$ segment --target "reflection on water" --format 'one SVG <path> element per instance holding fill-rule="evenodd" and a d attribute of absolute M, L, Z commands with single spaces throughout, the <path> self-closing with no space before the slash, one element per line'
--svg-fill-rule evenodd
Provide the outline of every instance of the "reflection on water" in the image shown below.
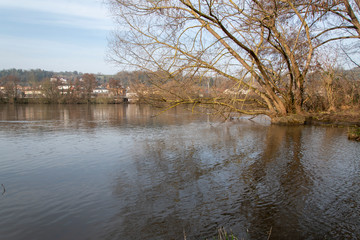
<path fill-rule="evenodd" d="M 359 143 L 346 140 L 346 129 L 315 127 L 290 127 L 272 126 L 262 119 L 254 121 L 242 120 L 223 123 L 176 109 L 154 118 L 150 118 L 158 111 L 147 106 L 124 105 L 0 105 L 0 183 L 6 185 L 6 193 L 0 197 L 0 237 L 7 239 L 184 239 L 184 232 L 189 240 L 211 238 L 222 225 L 242 239 L 266 239 L 270 230 L 272 239 L 360 239 L 360 150 Z"/>

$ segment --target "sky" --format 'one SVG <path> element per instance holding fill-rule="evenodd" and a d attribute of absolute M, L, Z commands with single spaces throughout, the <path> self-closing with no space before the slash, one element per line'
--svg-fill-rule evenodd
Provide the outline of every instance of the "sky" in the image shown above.
<path fill-rule="evenodd" d="M 107 45 L 112 31 L 115 27 L 109 12 L 102 0 L 0 0 L 0 70 L 14 68 L 27 70 L 32 69 L 41 69 L 51 71 L 76 71 L 84 73 L 93 73 L 114 74 L 120 70 L 112 63 L 106 62 L 106 55 L 109 51 Z"/>

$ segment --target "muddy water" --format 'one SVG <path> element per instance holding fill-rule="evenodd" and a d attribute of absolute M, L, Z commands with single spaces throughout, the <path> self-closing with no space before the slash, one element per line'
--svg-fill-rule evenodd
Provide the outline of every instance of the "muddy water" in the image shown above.
<path fill-rule="evenodd" d="M 224 123 L 177 109 L 165 113 L 156 118 L 149 117 L 158 111 L 147 106 L 121 105 L 0 105 L 0 184 L 0 239 L 185 239 L 204 239 L 213 237 L 221 226 L 241 239 L 266 239 L 270 235 L 271 239 L 360 239 L 360 144 L 346 140 L 346 129 L 309 126 L 301 127 L 289 127 L 271 126 L 266 119 L 260 118 L 251 121 L 244 119 Z"/>

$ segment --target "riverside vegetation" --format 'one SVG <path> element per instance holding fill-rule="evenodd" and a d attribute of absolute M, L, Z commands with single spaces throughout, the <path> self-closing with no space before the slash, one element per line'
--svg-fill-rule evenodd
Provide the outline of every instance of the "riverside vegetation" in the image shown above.
<path fill-rule="evenodd" d="M 124 103 L 124 97 L 130 88 L 136 94 L 138 102 L 167 108 L 170 95 L 165 100 L 155 86 L 145 83 L 154 77 L 154 73 L 148 72 L 121 72 L 113 76 L 71 73 L 57 73 L 38 70 L 25 71 L 12 69 L 0 71 L 0 88 L 0 103 L 39 104 L 107 104 Z M 291 114 L 284 116 L 272 116 L 272 123 L 289 125 L 308 124 L 318 124 L 336 126 L 349 126 L 348 139 L 359 141 L 360 137 L 359 129 L 360 125 L 360 71 L 357 67 L 351 70 L 332 69 L 331 82 L 328 75 L 323 72 L 317 72 L 309 76 L 306 82 L 306 87 L 304 105 L 304 111 L 300 114 Z M 194 91 L 186 94 L 198 98 L 198 102 L 190 104 L 191 110 L 206 108 L 206 113 L 216 114 L 226 119 L 236 116 L 236 112 L 226 112 L 226 105 L 221 109 L 214 109 L 212 104 L 204 105 L 204 101 L 213 98 L 223 101 L 233 102 L 233 105 L 242 109 L 255 109 L 262 110 L 264 106 L 253 100 L 240 101 L 242 98 L 253 97 L 254 93 L 250 91 L 246 92 L 232 88 L 231 83 L 225 78 L 209 78 L 193 87 Z M 106 93 L 93 93 L 96 88 L 106 89 Z M 31 95 L 25 95 L 30 91 Z M 202 108 L 197 107 L 202 105 Z"/>
<path fill-rule="evenodd" d="M 146 82 L 138 82 L 139 94 L 145 95 L 148 102 L 165 105 L 168 109 L 185 103 L 204 108 L 209 112 L 228 118 L 236 114 L 267 115 L 276 123 L 304 124 L 309 114 L 325 112 L 333 114 L 340 112 L 359 113 L 359 75 L 357 59 L 360 34 L 360 1 L 355 0 L 333 1 L 316 0 L 306 1 L 283 0 L 279 1 L 264 0 L 236 1 L 202 1 L 182 0 L 173 2 L 165 0 L 151 1 L 108 0 L 109 8 L 121 30 L 115 33 L 110 41 L 112 53 L 109 59 L 121 66 L 136 69 L 140 69 L 149 73 Z"/>
<path fill-rule="evenodd" d="M 121 72 L 113 76 L 98 75 L 73 72 L 62 73 L 48 72 L 41 70 L 32 70 L 28 71 L 12 69 L 0 71 L 0 102 L 5 103 L 76 104 L 110 104 L 124 102 L 120 98 L 130 89 L 137 95 L 139 102 L 164 107 L 168 106 L 169 96 L 165 99 L 155 86 L 147 83 L 155 77 L 154 73 L 145 71 Z M 310 75 L 306 82 L 304 109 L 303 114 L 291 114 L 287 116 L 272 117 L 273 123 L 282 124 L 319 124 L 348 125 L 359 126 L 360 122 L 360 71 L 357 67 L 351 70 L 333 69 L 330 82 L 329 75 L 319 71 Z M 262 105 L 251 99 L 255 93 L 249 91 L 245 92 L 238 89 L 234 89 L 228 79 L 219 77 L 215 79 L 211 77 L 203 79 L 203 82 L 192 87 L 193 91 L 186 93 L 193 98 L 197 97 L 199 101 L 188 105 L 206 107 L 206 112 L 220 115 L 225 119 L 236 116 L 236 112 L 214 109 L 212 105 L 204 105 L 202 101 L 217 97 L 219 101 L 227 101 L 242 109 L 264 109 Z M 106 89 L 107 93 L 93 94 L 94 89 L 99 87 Z M 240 101 L 246 97 L 250 100 Z M 164 85 L 175 83 L 168 82 Z M 25 95 L 30 91 L 31 95 Z"/>

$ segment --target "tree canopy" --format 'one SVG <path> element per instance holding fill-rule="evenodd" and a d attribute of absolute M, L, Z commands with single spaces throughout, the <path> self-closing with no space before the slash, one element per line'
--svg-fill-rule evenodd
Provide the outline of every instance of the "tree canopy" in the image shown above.
<path fill-rule="evenodd" d="M 301 1 L 287 0 L 195 0 L 108 0 L 118 24 L 118 29 L 110 45 L 113 51 L 112 60 L 124 65 L 145 70 L 153 73 L 149 80 L 163 96 L 163 100 L 174 106 L 183 103 L 210 105 L 217 110 L 253 114 L 263 113 L 272 116 L 287 115 L 293 113 L 301 113 L 303 109 L 305 81 L 308 74 L 321 64 L 321 54 L 327 54 L 326 46 L 340 40 L 359 39 L 360 25 L 358 19 L 359 1 L 337 0 L 328 1 L 320 0 Z M 194 87 L 198 86 L 205 78 L 219 76 L 232 82 L 233 90 L 252 93 L 241 98 L 229 98 L 219 94 L 206 98 L 193 95 Z M 246 108 L 244 102 L 254 101 L 259 106 L 255 109 Z"/>

